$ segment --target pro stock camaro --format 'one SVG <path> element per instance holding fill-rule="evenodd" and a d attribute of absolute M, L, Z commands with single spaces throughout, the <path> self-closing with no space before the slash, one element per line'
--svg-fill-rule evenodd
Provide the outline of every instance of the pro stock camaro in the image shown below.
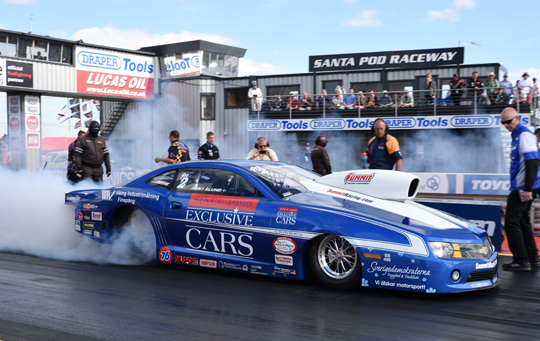
<path fill-rule="evenodd" d="M 66 193 L 65 204 L 75 205 L 75 230 L 99 242 L 108 243 L 123 231 L 131 233 L 131 252 L 148 254 L 148 260 L 230 270 L 247 273 L 304 280 L 310 274 L 327 287 L 346 289 L 361 286 L 433 293 L 456 292 L 490 288 L 498 284 L 497 255 L 486 232 L 468 221 L 411 201 L 418 189 L 419 179 L 412 174 L 390 171 L 359 170 L 334 173 L 323 177 L 296 166 L 275 162 L 239 161 L 196 161 L 166 166 L 152 171 L 120 186 L 104 190 L 82 190 Z"/>

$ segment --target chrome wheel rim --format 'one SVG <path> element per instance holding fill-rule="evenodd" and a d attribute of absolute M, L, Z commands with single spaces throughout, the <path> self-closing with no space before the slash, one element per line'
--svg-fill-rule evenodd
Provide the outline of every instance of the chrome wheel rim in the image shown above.
<path fill-rule="evenodd" d="M 343 279 L 351 275 L 357 267 L 358 261 L 358 257 L 354 246 L 345 239 L 335 235 L 329 235 L 322 240 L 318 249 L 318 260 L 320 267 L 325 274 L 330 277 L 336 279 Z"/>

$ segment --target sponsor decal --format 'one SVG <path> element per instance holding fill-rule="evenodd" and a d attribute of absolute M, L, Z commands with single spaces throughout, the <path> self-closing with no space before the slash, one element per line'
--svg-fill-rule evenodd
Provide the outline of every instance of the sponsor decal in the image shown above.
<path fill-rule="evenodd" d="M 220 229 L 204 228 L 201 227 L 197 228 L 190 228 L 186 233 L 186 241 L 189 247 L 195 249 L 228 254 L 245 257 L 252 257 L 254 249 L 251 243 L 253 238 L 251 233 L 246 233 L 234 231 L 224 231 Z"/>
<path fill-rule="evenodd" d="M 333 194 L 345 197 L 346 198 L 356 200 L 362 202 L 368 203 L 372 203 L 374 201 L 373 200 L 363 197 L 360 196 L 356 194 L 333 189 L 330 189 L 326 192 Z"/>
<path fill-rule="evenodd" d="M 274 240 L 272 244 L 275 250 L 280 253 L 283 254 L 287 255 L 292 254 L 296 251 L 297 247 L 297 245 L 292 238 L 282 236 L 275 239 Z"/>
<path fill-rule="evenodd" d="M 75 221 L 75 230 L 80 232 L 81 230 L 81 228 L 80 221 Z"/>
<path fill-rule="evenodd" d="M 95 227 L 95 223 L 93 222 L 85 222 L 87 221 L 83 222 L 82 227 L 85 229 L 94 229 Z"/>
<path fill-rule="evenodd" d="M 11 86 L 31 88 L 33 87 L 33 64 L 29 63 L 24 63 L 6 60 L 6 84 L 4 85 Z"/>
<path fill-rule="evenodd" d="M 161 262 L 168 263 L 172 263 L 173 258 L 172 253 L 172 251 L 167 247 L 162 247 L 159 251 L 158 255 L 160 263 Z"/>
<path fill-rule="evenodd" d="M 350 173 L 348 174 L 347 174 L 344 180 L 344 184 L 346 185 L 351 184 L 369 184 L 374 177 L 376 173 L 368 174 L 360 174 Z"/>
<path fill-rule="evenodd" d="M 274 266 L 273 270 L 272 275 L 281 274 L 285 277 L 288 275 L 296 275 L 296 273 L 295 269 L 285 268 Z"/>
<path fill-rule="evenodd" d="M 84 220 L 90 220 L 90 215 L 84 215 Z"/>
<path fill-rule="evenodd" d="M 98 221 L 102 221 L 102 212 L 92 212 L 91 215 L 92 220 Z"/>
<path fill-rule="evenodd" d="M 174 259 L 175 263 L 193 265 L 198 265 L 198 259 L 194 257 L 190 257 L 175 255 Z"/>
<path fill-rule="evenodd" d="M 422 290 L 422 291 L 426 290 L 426 285 L 424 284 L 416 284 L 400 283 L 392 282 L 384 280 L 374 280 L 375 284 L 378 285 L 386 287 L 392 287 L 404 289 L 418 290 Z"/>
<path fill-rule="evenodd" d="M 396 266 L 380 265 L 376 262 L 372 262 L 366 270 L 369 273 L 376 273 L 387 277 L 392 280 L 395 279 L 410 279 L 419 280 L 421 276 L 431 276 L 431 271 L 422 269 L 418 267 L 413 268 L 408 266 L 405 268 Z"/>
<path fill-rule="evenodd" d="M 293 266 L 293 257 L 291 256 L 277 255 L 276 253 L 275 258 L 275 263 L 278 264 L 284 265 Z"/>
<path fill-rule="evenodd" d="M 103 201 L 113 201 L 113 196 L 119 196 L 118 202 L 125 202 L 134 203 L 135 200 L 129 198 L 136 198 L 149 199 L 159 201 L 160 196 L 152 193 L 131 191 L 117 190 L 111 192 L 111 190 L 102 190 L 101 195 Z"/>
<path fill-rule="evenodd" d="M 98 206 L 93 204 L 84 204 L 82 207 L 85 209 L 94 209 L 98 208 Z"/>
<path fill-rule="evenodd" d="M 75 203 L 79 203 L 80 200 L 80 196 L 79 195 L 71 194 L 66 194 L 65 196 L 65 200 L 68 202 Z"/>
<path fill-rule="evenodd" d="M 482 115 L 476 115 L 474 116 L 470 116 L 452 117 L 450 121 L 451 126 L 458 128 L 463 127 L 481 127 L 492 126 L 494 119 L 492 116 Z"/>
<path fill-rule="evenodd" d="M 96 238 L 100 238 L 100 231 L 96 230 L 94 230 L 94 237 Z"/>
<path fill-rule="evenodd" d="M 78 222 L 79 221 L 83 220 L 83 215 L 81 211 L 79 210 L 75 210 L 75 218 Z"/>
<path fill-rule="evenodd" d="M 243 264 L 234 263 L 222 261 L 219 261 L 218 263 L 218 267 L 222 269 L 236 270 L 241 271 L 248 271 L 248 266 Z"/>
<path fill-rule="evenodd" d="M 363 253 L 364 257 L 369 258 L 381 259 L 381 256 L 377 254 L 365 253 Z"/>
<path fill-rule="evenodd" d="M 227 210 L 237 209 L 241 211 L 245 211 L 254 212 L 260 199 L 255 199 L 234 197 L 217 195 L 199 194 L 192 194 L 188 205 L 192 207 L 198 207 L 220 209 L 229 209 Z"/>
<path fill-rule="evenodd" d="M 83 234 L 91 235 L 93 234 L 92 230 L 86 229 L 87 230 L 83 230 Z"/>
<path fill-rule="evenodd" d="M 298 208 L 294 208 L 280 207 L 277 213 L 276 219 L 276 223 L 290 225 L 295 225 L 296 223 L 296 219 L 298 211 Z"/>
<path fill-rule="evenodd" d="M 213 260 L 200 259 L 199 264 L 202 267 L 213 268 L 217 268 L 217 262 Z"/>
<path fill-rule="evenodd" d="M 278 121 L 271 121 L 259 120 L 257 121 L 251 121 L 248 123 L 249 129 L 254 131 L 259 130 L 266 130 L 264 131 L 273 130 L 279 130 L 282 124 Z"/>
<path fill-rule="evenodd" d="M 497 265 L 497 260 L 496 258 L 493 262 L 481 263 L 476 263 L 475 265 L 475 269 L 491 269 L 496 267 Z"/>
<path fill-rule="evenodd" d="M 346 126 L 346 121 L 342 119 L 315 119 L 310 122 L 310 128 L 313 130 L 333 130 L 331 129 L 339 130 L 343 130 Z M 291 128 L 295 129 L 294 126 Z"/>

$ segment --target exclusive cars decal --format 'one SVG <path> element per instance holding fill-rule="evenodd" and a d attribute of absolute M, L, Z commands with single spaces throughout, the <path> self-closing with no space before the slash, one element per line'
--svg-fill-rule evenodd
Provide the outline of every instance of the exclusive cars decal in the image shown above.
<path fill-rule="evenodd" d="M 186 232 L 186 239 L 187 245 L 191 248 L 206 251 L 245 257 L 252 257 L 254 249 L 252 245 L 251 245 L 253 237 L 251 233 L 231 231 L 226 231 L 219 229 L 204 227 L 191 227 Z"/>
<path fill-rule="evenodd" d="M 276 223 L 290 225 L 295 225 L 298 211 L 298 208 L 279 207 L 276 218 Z"/>

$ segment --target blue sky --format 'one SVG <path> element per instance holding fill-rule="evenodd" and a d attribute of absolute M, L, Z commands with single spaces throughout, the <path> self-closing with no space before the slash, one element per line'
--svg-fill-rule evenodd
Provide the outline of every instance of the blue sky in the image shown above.
<path fill-rule="evenodd" d="M 313 1 L 262 0 L 258 1 L 166 0 L 141 1 L 115 0 L 70 1 L 64 0 L 0 0 L 0 28 L 27 33 L 31 27 L 34 34 L 74 40 L 82 39 L 89 43 L 132 49 L 154 45 L 201 39 L 246 48 L 247 52 L 240 65 L 241 75 L 254 75 L 308 72 L 308 56 L 315 55 L 455 47 L 461 43 L 465 48 L 465 64 L 499 62 L 507 68 L 512 81 L 519 79 L 524 70 L 535 76 L 540 76 L 540 66 L 538 61 L 540 37 L 537 32 L 536 16 L 540 11 L 540 1 L 524 0 L 514 7 L 510 1 L 488 0 L 451 0 L 367 1 L 355 0 Z"/>

